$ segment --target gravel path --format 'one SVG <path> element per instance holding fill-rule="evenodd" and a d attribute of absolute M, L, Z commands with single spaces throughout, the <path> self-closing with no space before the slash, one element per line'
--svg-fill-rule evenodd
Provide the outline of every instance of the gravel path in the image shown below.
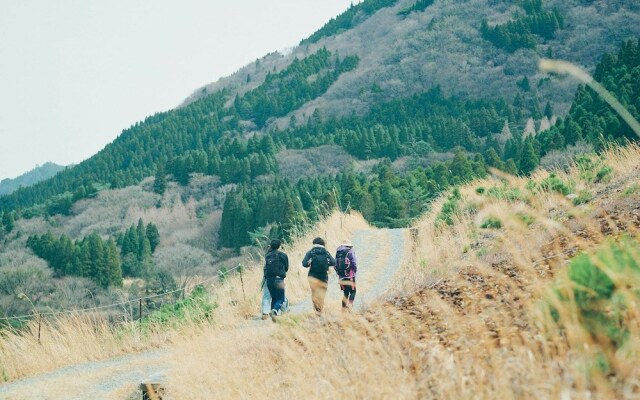
<path fill-rule="evenodd" d="M 150 377 L 161 378 L 170 368 L 167 359 L 168 352 L 164 350 L 156 350 L 148 352 L 124 356 L 104 361 L 84 363 L 64 368 L 51 372 L 0 385 L 0 399 L 58 400 L 97 399 L 128 399 L 141 398 L 138 389 L 139 384 Z M 404 253 L 405 231 L 400 229 L 391 230 L 356 231 L 353 238 L 354 248 L 357 255 L 359 268 L 357 278 L 358 288 L 355 305 L 356 310 L 364 310 L 371 301 L 382 296 L 392 283 L 395 272 L 399 267 Z M 339 312 L 341 295 L 336 277 L 331 276 L 326 299 L 327 312 Z M 310 299 L 291 306 L 291 313 L 305 313 L 313 310 Z M 132 393 L 139 393 L 134 398 Z"/>
<path fill-rule="evenodd" d="M 370 301 L 382 295 L 393 281 L 394 274 L 400 265 L 404 250 L 404 230 L 400 229 L 370 231 L 366 230 L 355 231 L 353 242 L 358 264 L 357 283 L 357 293 L 354 308 L 358 310 L 365 309 Z M 333 272 L 329 277 L 329 285 L 324 305 L 335 311 L 335 305 L 342 297 L 337 278 Z M 312 304 L 310 298 L 302 302 L 292 305 L 290 309 L 292 313 L 313 312 Z"/>

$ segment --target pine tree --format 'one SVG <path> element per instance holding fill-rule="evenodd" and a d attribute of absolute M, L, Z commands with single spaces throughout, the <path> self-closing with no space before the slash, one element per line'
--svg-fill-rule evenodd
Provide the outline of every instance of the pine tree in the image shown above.
<path fill-rule="evenodd" d="M 517 172 L 517 167 L 513 159 L 508 159 L 505 163 L 504 171 L 507 173 L 514 175 L 517 175 L 518 171 Z"/>
<path fill-rule="evenodd" d="M 166 175 L 164 170 L 164 166 L 162 164 L 158 164 L 158 165 L 155 176 L 153 186 L 153 191 L 158 194 L 163 195 L 166 189 Z"/>
<path fill-rule="evenodd" d="M 544 109 L 544 116 L 545 116 L 550 119 L 553 117 L 554 113 L 553 109 L 550 102 L 547 102 Z"/>
<path fill-rule="evenodd" d="M 109 273 L 106 262 L 106 254 L 103 241 L 97 233 L 93 233 L 86 238 L 85 239 L 85 244 L 87 247 L 89 252 L 90 258 L 88 274 L 90 278 L 100 286 L 106 289 L 109 285 Z"/>
<path fill-rule="evenodd" d="M 568 145 L 573 145 L 582 138 L 582 129 L 578 123 L 576 123 L 569 115 L 565 122 L 565 127 L 564 131 L 565 143 Z"/>
<path fill-rule="evenodd" d="M 123 283 L 122 271 L 120 259 L 116 245 L 115 241 L 111 238 L 107 241 L 106 248 L 106 263 L 109 276 L 109 285 L 111 286 L 122 287 Z"/>
<path fill-rule="evenodd" d="M 457 150 L 455 154 L 454 158 L 451 163 L 450 168 L 451 173 L 456 177 L 460 179 L 461 182 L 465 182 L 473 178 L 473 170 L 471 165 L 467 158 L 461 150 Z"/>
<path fill-rule="evenodd" d="M 136 255 L 137 255 L 139 260 L 143 259 L 144 253 L 144 246 L 145 246 L 144 242 L 146 238 L 146 229 L 144 224 L 141 218 L 139 218 L 137 226 L 135 232 L 135 238 L 137 241 L 137 251 Z"/>
<path fill-rule="evenodd" d="M 536 153 L 534 148 L 532 138 L 525 141 L 522 153 L 522 157 L 520 161 L 520 171 L 524 174 L 530 174 L 537 167 L 539 163 L 539 159 Z"/>
<path fill-rule="evenodd" d="M 2 223 L 4 227 L 5 232 L 9 233 L 12 232 L 15 226 L 14 220 L 14 216 L 13 212 L 4 212 L 2 218 Z"/>
<path fill-rule="evenodd" d="M 238 208 L 237 201 L 238 194 L 235 192 L 229 192 L 224 202 L 220 228 L 219 233 L 221 246 L 232 247 L 238 238 L 235 237 L 235 219 L 237 218 Z"/>
<path fill-rule="evenodd" d="M 492 167 L 494 167 L 500 169 L 504 169 L 504 162 L 502 161 L 497 153 L 493 147 L 490 147 L 487 152 L 486 155 L 487 164 Z"/>
<path fill-rule="evenodd" d="M 155 253 L 155 250 L 160 242 L 160 236 L 159 232 L 157 228 L 153 223 L 149 223 L 146 228 L 146 236 L 149 241 L 151 249 L 151 253 Z"/>
<path fill-rule="evenodd" d="M 138 276 L 142 277 L 146 279 L 150 276 L 153 264 L 152 261 L 152 257 L 151 248 L 149 240 L 145 237 L 143 241 L 142 251 L 139 260 L 140 271 Z"/>

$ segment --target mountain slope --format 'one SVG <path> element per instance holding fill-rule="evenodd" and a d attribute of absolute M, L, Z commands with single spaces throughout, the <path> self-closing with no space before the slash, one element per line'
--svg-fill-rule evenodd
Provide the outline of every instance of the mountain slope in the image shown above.
<path fill-rule="evenodd" d="M 0 196 L 9 194 L 15 191 L 21 187 L 27 187 L 50 178 L 65 168 L 66 167 L 49 162 L 46 163 L 31 170 L 13 179 L 8 178 L 0 181 Z"/>
<path fill-rule="evenodd" d="M 191 100 L 206 92 L 212 92 L 224 87 L 242 91 L 249 87 L 243 80 L 248 74 L 258 80 L 272 67 L 281 68 L 295 57 L 302 57 L 320 46 L 341 54 L 356 54 L 362 59 L 359 68 L 352 74 L 341 79 L 324 95 L 304 107 L 298 114 L 305 113 L 310 114 L 317 106 L 330 115 L 335 113 L 362 112 L 377 100 L 371 88 L 375 83 L 382 91 L 381 98 L 398 98 L 425 91 L 439 84 L 447 94 L 512 99 L 518 92 L 517 81 L 527 76 L 532 83 L 541 84 L 537 91 L 542 101 L 551 101 L 562 115 L 568 110 L 576 85 L 571 79 L 557 78 L 550 82 L 537 70 L 537 61 L 542 55 L 572 61 L 592 71 L 601 55 L 617 48 L 623 40 L 640 36 L 640 4 L 632 0 L 609 1 L 547 0 L 542 3 L 543 10 L 557 9 L 564 19 L 564 28 L 558 30 L 554 38 L 544 39 L 539 36 L 537 49 L 524 49 L 511 53 L 497 48 L 483 38 L 480 31 L 482 20 L 486 19 L 491 26 L 513 20 L 525 10 L 511 1 L 489 0 L 436 0 L 422 11 L 402 15 L 402 11 L 410 8 L 416 2 L 412 0 L 396 1 L 394 6 L 382 8 L 351 29 L 321 39 L 315 43 L 304 43 L 285 55 L 275 53 L 241 69 L 237 73 L 195 92 Z"/>
<path fill-rule="evenodd" d="M 126 130 L 111 144 L 95 156 L 50 181 L 0 200 L 0 210 L 9 210 L 57 200 L 55 196 L 94 193 L 97 187 L 125 187 L 153 174 L 159 166 L 164 166 L 179 181 L 187 182 L 190 171 L 224 175 L 226 170 L 233 171 L 226 181 L 238 182 L 275 172 L 274 156 L 268 143 L 244 143 L 247 147 L 232 145 L 233 139 L 261 138 L 260 134 L 317 120 L 338 116 L 365 115 L 368 110 L 391 100 L 424 93 L 439 85 L 446 100 L 453 96 L 459 100 L 484 98 L 515 105 L 515 117 L 502 113 L 494 114 L 484 125 L 506 120 L 521 129 L 527 116 L 542 117 L 542 104 L 548 102 L 556 113 L 563 114 L 568 110 L 576 85 L 573 80 L 563 77 L 550 78 L 537 73 L 537 58 L 547 54 L 576 62 L 592 70 L 603 51 L 614 49 L 622 39 L 640 35 L 640 5 L 634 1 L 545 1 L 539 7 L 544 13 L 554 8 L 563 19 L 563 27 L 547 38 L 535 34 L 536 48 L 506 52 L 482 37 L 481 30 L 483 20 L 493 27 L 518 18 L 527 7 L 497 0 L 441 1 L 429 2 L 368 0 L 345 12 L 351 23 L 312 43 L 305 41 L 286 55 L 273 53 L 239 70 L 236 74 L 199 90 L 179 109 L 150 117 Z M 462 123 L 477 136 L 463 117 Z M 206 157 L 217 159 L 205 166 Z M 339 59 L 342 65 L 327 65 Z M 296 143 L 280 143 L 290 148 Z M 318 145 L 311 142 L 306 147 Z"/>

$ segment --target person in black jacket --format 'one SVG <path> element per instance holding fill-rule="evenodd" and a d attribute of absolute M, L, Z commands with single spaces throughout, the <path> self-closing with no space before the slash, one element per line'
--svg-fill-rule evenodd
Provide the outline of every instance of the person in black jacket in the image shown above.
<path fill-rule="evenodd" d="M 277 239 L 271 240 L 270 248 L 265 257 L 264 278 L 271 297 L 271 309 L 270 316 L 275 323 L 277 316 L 281 315 L 281 309 L 285 299 L 285 287 L 284 280 L 289 268 L 288 256 L 284 252 L 280 251 L 281 241 Z"/>
<path fill-rule="evenodd" d="M 313 240 L 313 248 L 307 252 L 302 262 L 302 266 L 309 269 L 308 279 L 311 291 L 313 305 L 316 313 L 320 314 L 322 311 L 325 297 L 328 285 L 328 271 L 330 266 L 336 266 L 336 261 L 326 249 L 324 240 L 318 237 Z"/>

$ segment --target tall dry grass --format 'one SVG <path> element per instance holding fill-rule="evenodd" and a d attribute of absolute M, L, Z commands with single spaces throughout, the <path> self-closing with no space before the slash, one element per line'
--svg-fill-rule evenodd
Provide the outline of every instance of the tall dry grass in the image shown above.
<path fill-rule="evenodd" d="M 365 312 L 346 315 L 334 320 L 318 320 L 312 317 L 289 316 L 274 328 L 266 326 L 219 332 L 206 330 L 173 348 L 174 369 L 169 377 L 168 388 L 173 398 L 207 399 L 216 398 L 266 398 L 275 396 L 289 398 L 564 398 L 634 398 L 640 394 L 640 370 L 634 366 L 639 347 L 636 288 L 626 290 L 628 338 L 622 350 L 617 350 L 595 336 L 578 316 L 577 304 L 557 295 L 576 286 L 566 274 L 566 265 L 577 252 L 594 252 L 604 241 L 626 235 L 636 235 L 640 226 L 640 191 L 635 189 L 640 171 L 640 150 L 638 146 L 610 149 L 601 159 L 612 170 L 597 179 L 578 165 L 566 173 L 539 171 L 531 179 L 497 175 L 461 188 L 458 207 L 451 226 L 437 222 L 446 197 L 433 204 L 433 211 L 411 229 L 412 244 L 397 285 L 396 297 Z M 576 191 L 589 192 L 588 200 L 578 201 L 561 193 L 566 187 Z M 603 354 L 609 369 L 598 367 Z"/>

